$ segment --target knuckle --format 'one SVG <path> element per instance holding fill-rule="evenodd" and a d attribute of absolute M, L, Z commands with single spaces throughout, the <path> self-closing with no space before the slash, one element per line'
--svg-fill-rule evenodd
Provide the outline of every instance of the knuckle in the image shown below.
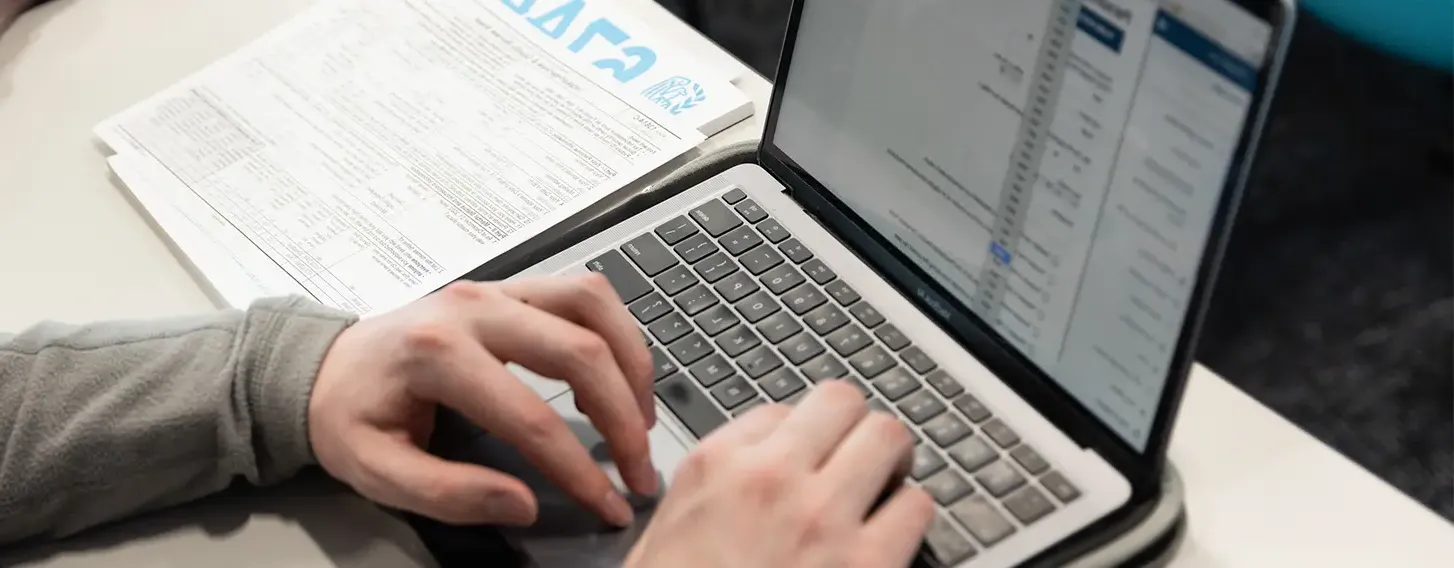
<path fill-rule="evenodd" d="M 409 325 L 402 331 L 402 342 L 405 348 L 414 354 L 436 354 L 450 349 L 456 341 L 455 332 L 451 327 L 438 321 L 427 320 Z"/>
<path fill-rule="evenodd" d="M 783 460 L 770 458 L 758 458 L 744 463 L 741 472 L 741 482 L 744 495 L 750 499 L 763 503 L 772 503 L 781 498 L 787 491 L 790 475 Z"/>
<path fill-rule="evenodd" d="M 805 499 L 801 506 L 796 509 L 796 517 L 794 522 L 801 540 L 804 544 L 820 543 L 831 539 L 833 532 L 834 520 L 834 512 L 831 505 L 831 499 L 821 494 L 816 494 Z"/>
<path fill-rule="evenodd" d="M 565 344 L 569 356 L 582 363 L 588 364 L 593 368 L 605 358 L 610 356 L 610 348 L 606 341 L 598 335 L 587 332 L 575 333 Z"/>
<path fill-rule="evenodd" d="M 449 284 L 441 291 L 445 298 L 457 301 L 472 302 L 484 299 L 488 294 L 488 287 L 475 282 L 463 281 L 457 281 Z"/>
<path fill-rule="evenodd" d="M 555 437 L 561 424 L 559 417 L 550 411 L 538 409 L 524 412 L 519 416 L 516 422 L 517 427 L 526 443 L 539 444 L 550 443 Z"/>

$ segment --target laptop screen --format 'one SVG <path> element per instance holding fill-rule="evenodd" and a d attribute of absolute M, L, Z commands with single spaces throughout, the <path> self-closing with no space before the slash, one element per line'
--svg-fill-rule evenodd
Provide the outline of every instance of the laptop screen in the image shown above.
<path fill-rule="evenodd" d="M 1229 0 L 812 0 L 804 3 L 773 136 L 776 147 L 858 215 L 913 264 L 990 325 L 999 337 L 1029 359 L 1139 452 L 1146 448 L 1216 210 L 1251 103 L 1272 27 Z"/>

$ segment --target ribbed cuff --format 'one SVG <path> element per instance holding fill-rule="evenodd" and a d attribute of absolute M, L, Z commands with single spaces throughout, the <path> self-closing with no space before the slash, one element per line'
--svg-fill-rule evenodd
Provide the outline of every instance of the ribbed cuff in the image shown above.
<path fill-rule="evenodd" d="M 244 352 L 250 360 L 246 363 L 247 400 L 252 413 L 254 451 L 257 459 L 259 482 L 263 484 L 273 483 L 289 477 L 315 461 L 308 434 L 308 406 L 313 386 L 324 357 L 338 335 L 358 319 L 356 315 L 322 306 L 308 299 L 291 297 L 260 300 L 248 309 Z"/>

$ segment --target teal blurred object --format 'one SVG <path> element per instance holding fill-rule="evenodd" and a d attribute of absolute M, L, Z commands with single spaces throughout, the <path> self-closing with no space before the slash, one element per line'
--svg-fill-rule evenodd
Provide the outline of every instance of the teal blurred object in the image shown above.
<path fill-rule="evenodd" d="M 1454 70 L 1454 0 L 1301 0 L 1300 4 L 1306 9 L 1340 30 L 1397 56 L 1447 70 Z"/>

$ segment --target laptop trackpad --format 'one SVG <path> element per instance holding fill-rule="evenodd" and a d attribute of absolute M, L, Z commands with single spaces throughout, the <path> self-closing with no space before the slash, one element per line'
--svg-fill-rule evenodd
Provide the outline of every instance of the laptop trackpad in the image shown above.
<path fill-rule="evenodd" d="M 620 566 L 649 521 L 656 502 L 654 498 L 632 496 L 628 498 L 636 512 L 635 522 L 624 530 L 611 527 L 593 512 L 582 507 L 548 481 L 516 451 L 496 439 L 485 437 L 477 441 L 484 464 L 522 480 L 535 492 L 539 503 L 538 521 L 533 527 L 502 529 L 502 534 L 529 558 L 529 565 L 541 568 L 614 568 Z M 553 398 L 548 403 L 560 414 L 607 474 L 617 489 L 624 492 L 625 488 L 602 437 L 575 407 L 572 392 L 568 391 Z M 648 435 L 662 490 L 667 487 L 677 464 L 690 449 L 660 422 Z M 670 412 L 658 405 L 658 416 L 668 416 Z"/>

